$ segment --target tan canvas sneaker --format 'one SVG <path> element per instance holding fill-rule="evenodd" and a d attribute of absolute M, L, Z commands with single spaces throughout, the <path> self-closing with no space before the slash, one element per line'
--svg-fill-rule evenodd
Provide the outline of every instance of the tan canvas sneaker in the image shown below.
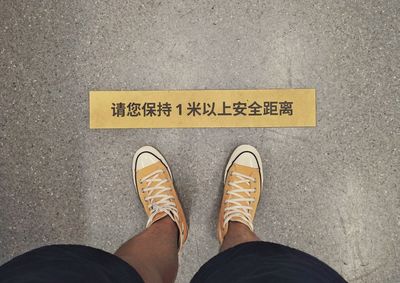
<path fill-rule="evenodd" d="M 235 149 L 227 164 L 224 177 L 224 192 L 220 209 L 218 225 L 218 240 L 222 242 L 228 230 L 228 222 L 233 221 L 240 222 L 246 225 L 252 231 L 254 230 L 253 221 L 260 196 L 260 192 L 262 188 L 263 174 L 260 155 L 255 148 L 249 145 L 241 145 Z"/>
<path fill-rule="evenodd" d="M 181 249 L 187 238 L 188 232 L 188 228 L 185 216 L 180 202 L 174 187 L 172 173 L 166 161 L 159 151 L 150 146 L 144 146 L 135 153 L 132 166 L 134 183 L 139 195 L 140 199 L 149 218 L 146 227 L 148 227 L 161 218 L 168 216 L 175 222 L 179 230 L 179 249 Z"/>

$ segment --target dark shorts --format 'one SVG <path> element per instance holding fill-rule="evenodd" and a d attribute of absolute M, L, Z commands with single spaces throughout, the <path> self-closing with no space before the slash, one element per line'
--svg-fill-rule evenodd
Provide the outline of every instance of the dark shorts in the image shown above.
<path fill-rule="evenodd" d="M 192 283 L 203 282 L 315 282 L 321 283 L 328 282 L 345 282 L 340 275 L 321 261 L 305 253 L 282 245 L 265 242 L 253 242 L 239 245 L 219 254 L 202 266 L 192 279 Z M 135 269 L 119 258 L 109 253 L 90 247 L 74 245 L 52 245 L 33 250 L 15 258 L 0 267 L 0 283 L 78 283 L 82 282 L 111 283 L 138 283 L 143 281 Z"/>

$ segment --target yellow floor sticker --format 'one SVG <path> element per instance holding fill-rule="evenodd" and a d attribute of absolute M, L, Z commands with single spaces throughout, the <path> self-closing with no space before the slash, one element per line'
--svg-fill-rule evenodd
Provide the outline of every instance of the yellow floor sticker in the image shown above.
<path fill-rule="evenodd" d="M 160 91 L 90 91 L 90 128 L 94 129 L 99 128 L 196 128 L 219 127 L 316 127 L 316 100 L 315 89 L 267 89 L 263 90 L 194 90 Z"/>

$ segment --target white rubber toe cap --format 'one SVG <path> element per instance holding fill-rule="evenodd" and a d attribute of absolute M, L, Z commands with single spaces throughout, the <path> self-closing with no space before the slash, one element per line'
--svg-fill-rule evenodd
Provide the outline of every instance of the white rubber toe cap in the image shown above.
<path fill-rule="evenodd" d="M 260 155 L 257 150 L 257 149 L 250 145 L 240 145 L 235 149 L 230 158 L 226 167 L 225 171 L 224 180 L 226 180 L 226 176 L 228 171 L 230 167 L 233 163 L 239 165 L 246 166 L 254 168 L 259 168 L 261 173 L 261 179 L 263 179 L 263 174 L 262 163 Z"/>
<path fill-rule="evenodd" d="M 252 153 L 248 152 L 242 152 L 237 158 L 234 163 L 239 165 L 246 166 L 254 168 L 259 168 L 256 158 Z"/>
<path fill-rule="evenodd" d="M 165 159 L 161 153 L 158 150 L 151 146 L 144 146 L 137 150 L 133 158 L 133 167 L 132 167 L 135 172 L 135 170 L 137 171 L 153 164 L 160 161 L 165 165 L 170 173 L 171 177 L 172 176 L 171 171 Z"/>
<path fill-rule="evenodd" d="M 147 152 L 143 152 L 137 157 L 136 164 L 136 170 L 139 170 L 151 165 L 158 162 L 160 160 L 151 153 Z"/>

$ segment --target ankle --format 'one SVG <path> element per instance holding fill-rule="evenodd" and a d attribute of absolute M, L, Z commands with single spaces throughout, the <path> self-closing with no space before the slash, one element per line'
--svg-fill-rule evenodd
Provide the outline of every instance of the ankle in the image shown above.
<path fill-rule="evenodd" d="M 229 222 L 228 225 L 228 231 L 222 243 L 220 250 L 223 251 L 227 249 L 243 243 L 256 241 L 260 241 L 260 240 L 256 234 L 249 229 L 246 225 L 239 222 Z"/>
<path fill-rule="evenodd" d="M 169 231 L 174 233 L 179 231 L 176 223 L 169 217 L 167 215 L 159 220 L 153 223 L 149 228 L 149 229 L 153 227 L 154 228 L 161 229 L 169 232 Z"/>
<path fill-rule="evenodd" d="M 252 232 L 248 226 L 240 222 L 235 221 L 232 221 L 228 222 L 228 230 L 227 234 L 232 233 L 252 233 Z"/>
<path fill-rule="evenodd" d="M 146 231 L 153 235 L 160 237 L 160 235 L 171 243 L 178 248 L 179 246 L 179 241 L 180 233 L 177 224 L 168 216 L 166 216 L 162 218 L 153 223 L 152 225 L 142 232 L 142 233 L 146 233 Z"/>

